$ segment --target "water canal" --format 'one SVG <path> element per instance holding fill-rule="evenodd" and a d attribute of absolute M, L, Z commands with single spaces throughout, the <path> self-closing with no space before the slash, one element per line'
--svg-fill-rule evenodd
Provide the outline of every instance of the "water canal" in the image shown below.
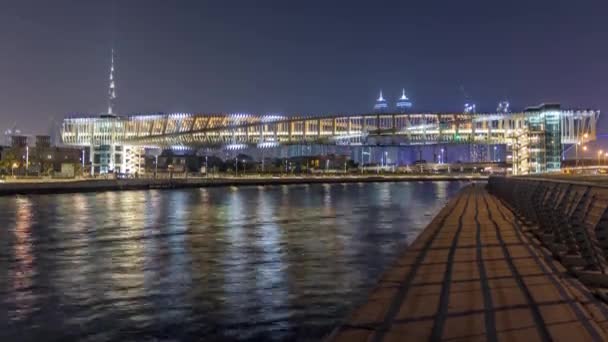
<path fill-rule="evenodd" d="M 457 182 L 405 182 L 401 183 L 377 183 L 279 186 L 112 192 L 0 198 L 0 341 L 35 340 L 137 341 L 144 340 L 176 341 L 189 340 L 317 340 L 330 331 L 358 302 L 362 301 L 379 276 L 407 243 L 411 242 L 446 202 L 465 183 Z"/>

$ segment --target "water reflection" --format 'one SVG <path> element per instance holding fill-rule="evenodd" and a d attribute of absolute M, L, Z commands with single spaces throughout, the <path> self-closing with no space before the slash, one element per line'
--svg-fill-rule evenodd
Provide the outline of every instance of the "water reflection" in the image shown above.
<path fill-rule="evenodd" d="M 0 198 L 0 255 L 0 340 L 197 340 L 265 340 L 318 339 L 329 331 L 374 284 L 381 271 L 411 241 L 461 184 L 445 182 L 430 183 L 400 183 L 270 186 L 162 191 L 158 190 L 108 193 Z"/>
<path fill-rule="evenodd" d="M 28 316 L 34 310 L 37 293 L 33 292 L 33 280 L 36 270 L 35 259 L 32 253 L 32 238 L 31 234 L 32 216 L 32 202 L 27 198 L 19 198 L 15 201 L 17 206 L 15 220 L 15 227 L 14 231 L 15 237 L 13 248 L 14 261 L 10 276 L 12 280 L 12 291 L 16 295 L 12 298 L 14 306 L 14 310 L 12 318 L 16 320 L 22 320 Z"/>

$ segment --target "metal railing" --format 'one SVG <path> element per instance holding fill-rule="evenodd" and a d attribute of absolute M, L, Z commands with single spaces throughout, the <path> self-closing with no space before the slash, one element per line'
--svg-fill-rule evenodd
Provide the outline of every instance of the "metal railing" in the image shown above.
<path fill-rule="evenodd" d="M 490 177 L 488 184 L 489 191 L 510 206 L 531 233 L 572 273 L 578 276 L 582 282 L 595 286 L 608 286 L 608 186 L 583 182 L 572 182 L 534 178 L 500 177 Z"/>

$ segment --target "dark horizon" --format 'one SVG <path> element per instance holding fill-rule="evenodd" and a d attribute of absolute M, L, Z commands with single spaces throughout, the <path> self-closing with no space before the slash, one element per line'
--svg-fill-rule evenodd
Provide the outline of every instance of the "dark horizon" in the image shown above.
<path fill-rule="evenodd" d="M 109 1 L 92 3 L 69 0 L 49 2 L 29 0 L 17 3 L 0 5 L 0 36 L 6 47 L 0 54 L 0 90 L 2 130 L 16 125 L 27 133 L 47 133 L 52 122 L 74 113 L 99 114 L 106 110 L 110 49 L 114 46 L 117 52 L 117 112 L 126 114 L 156 112 L 330 113 L 369 113 L 381 88 L 390 105 L 396 101 L 403 87 L 414 103 L 413 111 L 459 112 L 465 102 L 476 102 L 478 112 L 494 112 L 498 101 L 509 99 L 514 110 L 549 102 L 558 102 L 565 108 L 589 108 L 602 110 L 608 102 L 603 95 L 607 70 L 601 58 L 608 50 L 601 42 L 608 38 L 601 16 L 608 8 L 606 3 L 575 4 L 564 1 L 538 1 L 532 4 L 523 1 L 495 4 L 474 0 L 437 5 L 424 3 L 346 1 L 293 3 L 274 1 L 205 4 L 195 1 L 166 2 L 137 0 L 126 3 Z"/>

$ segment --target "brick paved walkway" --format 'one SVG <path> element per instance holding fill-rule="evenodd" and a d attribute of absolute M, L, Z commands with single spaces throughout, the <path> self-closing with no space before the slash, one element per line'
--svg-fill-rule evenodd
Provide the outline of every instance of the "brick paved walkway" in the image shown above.
<path fill-rule="evenodd" d="M 523 232 L 512 212 L 491 195 L 480 185 L 467 187 L 442 210 L 416 240 L 384 275 L 365 303 L 352 312 L 343 325 L 339 327 L 328 337 L 328 341 L 551 341 L 608 341 L 608 307 L 596 299 L 577 281 L 564 273 L 564 269 Z"/>

